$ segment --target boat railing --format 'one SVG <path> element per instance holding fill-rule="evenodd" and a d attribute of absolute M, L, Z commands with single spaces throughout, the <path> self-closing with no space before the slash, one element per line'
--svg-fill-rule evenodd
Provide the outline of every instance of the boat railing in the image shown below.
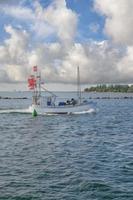
<path fill-rule="evenodd" d="M 52 96 L 41 96 L 40 105 L 43 107 L 50 107 L 48 106 L 53 107 L 58 107 L 56 106 L 60 107 L 58 106 L 64 107 L 66 106 L 71 107 L 77 105 L 85 104 L 84 103 L 84 98 L 82 98 L 82 102 L 81 100 L 80 104 L 76 98 L 69 98 L 69 99 L 65 97 L 56 97 L 56 98 Z"/>

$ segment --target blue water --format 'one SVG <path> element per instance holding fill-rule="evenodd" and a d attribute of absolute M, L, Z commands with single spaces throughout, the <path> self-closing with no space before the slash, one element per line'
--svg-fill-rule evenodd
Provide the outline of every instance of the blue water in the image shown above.
<path fill-rule="evenodd" d="M 28 114 L 16 114 L 6 113 L 0 114 L 0 199 L 3 200 L 50 200 L 112 200 L 133 200 L 133 99 L 112 99 L 106 100 L 102 99 L 97 101 L 97 113 L 74 115 L 39 116 L 35 118 Z M 0 109 L 19 108 L 23 108 L 29 105 L 30 99 L 25 100 L 0 100 Z"/>

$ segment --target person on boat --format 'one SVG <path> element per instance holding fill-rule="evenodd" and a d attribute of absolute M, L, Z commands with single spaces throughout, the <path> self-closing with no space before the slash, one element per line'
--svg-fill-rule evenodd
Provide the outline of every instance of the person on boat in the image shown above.
<path fill-rule="evenodd" d="M 52 102 L 52 98 L 50 97 L 48 97 L 47 100 L 47 106 L 51 106 Z"/>
<path fill-rule="evenodd" d="M 74 105 L 76 105 L 77 101 L 73 98 L 71 100 L 71 104 Z"/>
<path fill-rule="evenodd" d="M 66 105 L 70 105 L 71 103 L 70 99 L 69 101 L 68 99 L 66 102 Z"/>

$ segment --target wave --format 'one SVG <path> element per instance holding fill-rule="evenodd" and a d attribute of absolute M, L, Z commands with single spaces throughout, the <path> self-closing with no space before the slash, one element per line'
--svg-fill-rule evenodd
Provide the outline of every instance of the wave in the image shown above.
<path fill-rule="evenodd" d="M 85 114 L 96 113 L 97 112 L 96 109 L 92 108 L 86 111 L 74 112 L 71 114 Z"/>
<path fill-rule="evenodd" d="M 24 114 L 31 114 L 32 113 L 30 109 L 29 108 L 27 109 L 0 109 L 0 114 L 11 114 L 15 113 Z M 85 114 L 96 113 L 97 112 L 96 109 L 92 108 L 88 109 L 90 110 L 77 112 L 68 113 L 68 115 L 74 114 L 77 115 Z M 59 115 L 61 114 L 53 113 L 40 113 L 42 112 L 38 113 L 38 115 L 47 115 L 48 116 Z"/>
<path fill-rule="evenodd" d="M 24 114 L 29 113 L 30 114 L 31 113 L 29 109 L 1 109 L 0 112 L 0 114 L 4 114 L 8 113 L 6 114 L 13 113 L 23 113 Z"/>

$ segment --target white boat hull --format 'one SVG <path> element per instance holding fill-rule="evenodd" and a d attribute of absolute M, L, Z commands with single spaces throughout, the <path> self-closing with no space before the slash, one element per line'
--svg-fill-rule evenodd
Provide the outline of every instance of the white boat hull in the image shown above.
<path fill-rule="evenodd" d="M 42 107 L 38 105 L 33 105 L 29 107 L 29 110 L 32 114 L 34 110 L 39 114 L 67 114 L 82 112 L 86 112 L 93 109 L 94 111 L 94 109 L 92 105 L 92 104 L 87 103 L 87 104 L 76 105 L 72 106 L 74 105 L 57 106 L 52 106 Z"/>

